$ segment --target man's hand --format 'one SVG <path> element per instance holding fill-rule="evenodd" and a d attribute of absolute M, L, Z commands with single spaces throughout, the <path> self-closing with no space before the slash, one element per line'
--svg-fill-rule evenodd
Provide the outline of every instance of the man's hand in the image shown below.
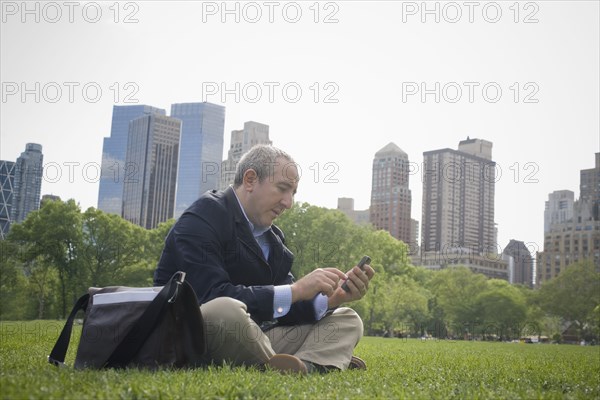
<path fill-rule="evenodd" d="M 348 279 L 346 282 L 350 290 L 348 293 L 340 287 L 334 291 L 334 293 L 328 298 L 328 307 L 331 308 L 337 307 L 346 302 L 349 302 L 361 299 L 367 293 L 369 282 L 375 274 L 375 272 L 370 265 L 365 265 L 363 270 L 356 266 L 347 273 Z"/>
<path fill-rule="evenodd" d="M 321 293 L 329 297 L 339 288 L 339 282 L 347 277 L 343 272 L 335 268 L 319 268 L 306 275 L 291 285 L 292 293 L 292 303 L 297 301 L 313 299 L 317 294 Z"/>

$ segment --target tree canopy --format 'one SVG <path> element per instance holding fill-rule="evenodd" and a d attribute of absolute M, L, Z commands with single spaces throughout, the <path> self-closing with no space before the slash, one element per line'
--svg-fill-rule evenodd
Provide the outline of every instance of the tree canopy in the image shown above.
<path fill-rule="evenodd" d="M 581 261 L 569 266 L 557 277 L 545 283 L 537 290 L 495 279 L 489 279 L 465 267 L 457 266 L 435 271 L 411 265 L 407 245 L 391 236 L 388 232 L 364 225 L 357 225 L 341 212 L 298 202 L 275 221 L 285 234 L 286 244 L 295 255 L 293 273 L 297 279 L 318 267 L 336 267 L 345 272 L 349 270 L 365 255 L 370 255 L 376 274 L 364 299 L 350 304 L 363 318 L 367 334 L 410 335 L 463 338 L 477 337 L 496 340 L 517 338 L 526 333 L 559 335 L 568 323 L 574 323 L 583 337 L 598 340 L 600 321 L 600 270 L 590 261 Z M 144 229 L 114 215 L 90 207 L 84 213 L 73 200 L 45 202 L 41 209 L 30 213 L 23 223 L 13 225 L 7 239 L 0 242 L 0 319 L 60 318 L 65 316 L 72 303 L 91 286 L 123 285 L 132 286 L 149 286 L 167 234 L 175 220 L 170 220 L 151 230 Z"/>

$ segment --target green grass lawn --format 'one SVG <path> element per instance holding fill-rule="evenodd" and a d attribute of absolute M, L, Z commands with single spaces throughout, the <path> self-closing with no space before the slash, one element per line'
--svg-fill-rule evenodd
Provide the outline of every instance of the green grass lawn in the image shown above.
<path fill-rule="evenodd" d="M 151 372 L 134 370 L 76 371 L 71 368 L 58 369 L 48 364 L 46 359 L 64 323 L 54 321 L 0 322 L 0 391 L 2 399 L 49 398 L 151 399 L 190 398 L 361 398 L 484 399 L 499 398 L 522 399 L 548 398 L 561 399 L 600 399 L 600 347 L 587 347 L 567 345 L 544 345 L 434 340 L 427 341 L 365 337 L 354 352 L 368 362 L 368 371 L 349 371 L 303 377 L 295 376 L 283 376 L 273 371 L 261 372 L 255 369 L 233 368 L 213 368 L 193 370 Z M 75 356 L 76 344 L 73 339 L 66 361 L 72 364 Z M 73 333 L 76 338 L 81 330 L 79 326 Z"/>

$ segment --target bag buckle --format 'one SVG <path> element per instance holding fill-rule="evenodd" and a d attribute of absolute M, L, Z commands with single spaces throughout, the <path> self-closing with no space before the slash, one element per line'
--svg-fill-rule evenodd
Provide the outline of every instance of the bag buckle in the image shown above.
<path fill-rule="evenodd" d="M 168 299 L 168 303 L 173 303 L 175 302 L 178 295 L 179 289 L 181 285 L 184 281 L 185 279 L 186 273 L 182 271 L 179 271 L 174 274 L 173 279 L 174 279 L 176 284 L 174 292 L 171 298 Z"/>
<path fill-rule="evenodd" d="M 186 272 L 183 271 L 179 271 L 174 274 L 174 278 L 176 279 L 176 282 L 180 284 L 184 282 L 186 276 Z"/>

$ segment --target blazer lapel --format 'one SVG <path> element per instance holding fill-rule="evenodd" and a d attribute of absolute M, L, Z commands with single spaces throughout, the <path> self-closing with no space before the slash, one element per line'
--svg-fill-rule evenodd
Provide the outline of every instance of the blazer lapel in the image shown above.
<path fill-rule="evenodd" d="M 242 244 L 247 249 L 259 260 L 260 260 L 269 267 L 269 265 L 258 243 L 251 232 L 248 222 L 241 209 L 241 206 L 231 186 L 225 190 L 225 195 L 230 205 L 229 209 L 233 212 L 236 225 L 237 237 Z"/>
<path fill-rule="evenodd" d="M 283 234 L 279 228 L 273 224 L 269 233 L 270 234 L 271 250 L 269 260 L 273 270 L 274 278 L 274 283 L 284 281 L 291 269 L 294 257 L 292 252 L 287 247 L 285 243 Z"/>
<path fill-rule="evenodd" d="M 264 263 L 268 265 L 268 263 L 264 256 L 263 252 L 258 243 L 252 234 L 248 225 L 246 221 L 241 221 L 236 223 L 238 231 L 238 238 L 246 248 L 250 250 L 254 255 Z"/>
<path fill-rule="evenodd" d="M 270 264 L 278 265 L 281 261 L 283 254 L 283 244 L 278 236 L 274 233 L 272 229 L 267 232 L 270 250 L 269 257 Z"/>

